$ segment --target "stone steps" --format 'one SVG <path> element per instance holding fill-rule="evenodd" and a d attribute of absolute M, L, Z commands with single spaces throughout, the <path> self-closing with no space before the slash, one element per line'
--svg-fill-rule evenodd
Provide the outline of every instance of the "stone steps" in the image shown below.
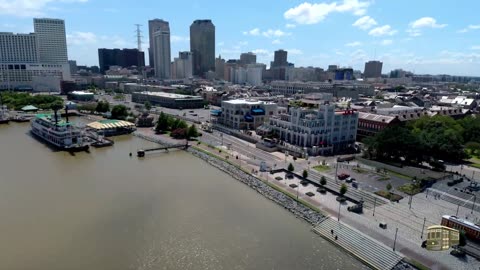
<path fill-rule="evenodd" d="M 326 218 L 313 229 L 313 231 L 333 243 L 338 245 L 374 269 L 384 270 L 391 269 L 397 265 L 403 258 L 403 257 L 399 255 L 390 248 L 353 229 L 348 226 L 330 218 Z M 335 235 L 339 236 L 337 240 L 334 239 Z M 335 233 L 332 235 L 331 230 Z"/>

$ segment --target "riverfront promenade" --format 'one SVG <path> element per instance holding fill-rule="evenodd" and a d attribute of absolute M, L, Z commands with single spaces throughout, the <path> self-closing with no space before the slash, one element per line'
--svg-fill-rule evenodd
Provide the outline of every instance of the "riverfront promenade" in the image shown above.
<path fill-rule="evenodd" d="M 426 227 L 440 223 L 441 215 L 446 214 L 454 214 L 453 205 L 441 200 L 436 200 L 432 195 L 425 199 L 424 194 L 419 194 L 413 197 L 413 203 L 411 207 L 407 204 L 408 199 L 402 200 L 398 203 L 385 203 L 377 205 L 374 217 L 372 207 L 368 207 L 362 215 L 348 212 L 346 208 L 351 204 L 340 205 L 340 222 L 357 229 L 357 230 L 388 247 L 393 247 L 396 228 L 398 228 L 398 232 L 396 244 L 396 251 L 399 255 L 415 259 L 432 269 L 476 269 L 480 266 L 479 262 L 470 258 L 466 262 L 449 255 L 449 251 L 437 252 L 431 252 L 421 248 L 422 237 L 422 226 L 425 234 Z M 229 149 L 219 143 L 210 147 L 203 143 L 195 146 L 203 150 L 225 159 L 262 180 L 294 198 L 298 195 L 299 199 L 311 205 L 324 213 L 333 217 L 338 217 L 339 204 L 335 200 L 335 196 L 318 194 L 313 185 L 303 187 L 296 179 L 290 180 L 277 181 L 268 172 L 258 172 L 260 162 L 270 156 L 269 164 L 276 164 L 278 169 L 289 163 L 291 159 L 286 162 L 277 156 L 262 151 L 262 155 L 253 155 L 261 150 L 234 144 L 230 144 Z M 294 162 L 298 174 L 302 173 L 303 169 L 308 169 L 306 162 Z M 389 225 L 385 230 L 378 227 L 378 222 L 385 222 Z M 224 134 L 222 139 L 231 142 L 236 140 Z M 459 216 L 466 215 L 467 210 L 460 208 Z M 304 194 L 309 191 L 315 193 L 315 197 L 309 197 Z M 289 184 L 296 184 L 299 188 L 292 189 Z M 333 180 L 329 178 L 327 185 L 333 184 Z M 423 227 L 424 217 L 425 219 L 425 227 Z M 211 141 L 211 137 L 205 137 Z M 379 197 L 379 201 L 385 200 Z M 350 187 L 350 192 L 354 192 Z"/>

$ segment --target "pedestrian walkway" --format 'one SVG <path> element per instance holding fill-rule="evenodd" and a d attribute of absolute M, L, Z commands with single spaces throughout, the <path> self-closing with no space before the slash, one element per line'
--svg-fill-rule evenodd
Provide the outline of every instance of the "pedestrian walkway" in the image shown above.
<path fill-rule="evenodd" d="M 316 226 L 313 231 L 333 243 L 338 245 L 374 269 L 379 269 L 384 270 L 391 269 L 397 265 L 403 258 L 390 248 L 389 248 L 354 229 L 353 229 L 346 225 L 327 217 Z"/>

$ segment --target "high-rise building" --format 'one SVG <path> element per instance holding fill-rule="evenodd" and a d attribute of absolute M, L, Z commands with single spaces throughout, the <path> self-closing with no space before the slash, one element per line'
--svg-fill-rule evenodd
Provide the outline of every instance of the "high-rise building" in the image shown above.
<path fill-rule="evenodd" d="M 38 62 L 38 47 L 36 43 L 36 36 L 34 33 L 26 34 L 18 34 L 8 33 L 2 32 L 4 33 L 0 33 L 0 62 L 5 63 L 13 63 L 17 62 L 30 63 L 34 63 Z"/>
<path fill-rule="evenodd" d="M 262 84 L 262 80 L 263 70 L 265 69 L 265 65 L 263 64 L 248 64 L 246 67 L 246 82 L 251 85 L 254 86 L 258 86 Z"/>
<path fill-rule="evenodd" d="M 153 53 L 155 73 L 155 77 L 162 79 L 169 79 L 171 76 L 171 59 L 170 36 L 170 31 L 168 22 L 163 21 L 163 24 L 161 29 L 153 33 Z"/>
<path fill-rule="evenodd" d="M 185 51 L 187 52 L 179 52 L 179 57 L 174 59 L 173 70 L 175 75 L 175 79 L 180 79 L 191 78 L 193 75 L 193 57 L 191 52 Z"/>
<path fill-rule="evenodd" d="M 288 65 L 287 56 L 288 56 L 288 52 L 284 50 L 278 50 L 274 52 L 274 61 L 273 61 L 271 66 L 273 67 L 277 67 L 286 66 Z"/>
<path fill-rule="evenodd" d="M 74 60 L 69 60 L 68 62 L 70 69 L 70 73 L 73 74 L 77 73 L 78 71 L 77 62 Z"/>
<path fill-rule="evenodd" d="M 220 54 L 219 57 L 215 59 L 215 66 L 216 78 L 219 79 L 224 79 L 224 75 L 225 63 L 226 63 L 225 59 L 222 59 Z"/>
<path fill-rule="evenodd" d="M 154 68 L 154 64 L 153 47 L 154 38 L 153 40 L 153 34 L 158 31 L 161 30 L 170 32 L 169 27 L 169 23 L 161 19 L 154 19 L 148 21 L 149 29 L 149 52 L 148 50 L 149 56 L 149 66 Z"/>
<path fill-rule="evenodd" d="M 382 69 L 383 63 L 379 61 L 369 61 L 365 63 L 364 76 L 364 78 L 380 78 L 382 74 Z"/>
<path fill-rule="evenodd" d="M 102 48 L 98 50 L 100 71 L 103 75 L 108 69 L 109 71 L 110 66 L 130 67 L 134 66 L 139 67 L 144 66 L 145 62 L 144 57 L 144 52 L 138 51 L 138 49 L 108 49 Z"/>
<path fill-rule="evenodd" d="M 37 37 L 37 42 L 39 53 L 39 61 L 43 63 L 67 63 L 68 61 L 66 38 L 65 25 L 65 21 L 60 19 L 42 18 L 34 18 L 34 31 Z"/>
<path fill-rule="evenodd" d="M 247 52 L 249 53 L 242 53 L 240 56 L 240 61 L 242 65 L 255 64 L 256 64 L 256 58 L 257 58 L 255 54 L 251 52 Z"/>
<path fill-rule="evenodd" d="M 190 48 L 193 55 L 193 71 L 194 75 L 199 76 L 203 76 L 205 72 L 211 71 L 215 71 L 215 27 L 211 20 L 195 20 L 190 27 Z"/>

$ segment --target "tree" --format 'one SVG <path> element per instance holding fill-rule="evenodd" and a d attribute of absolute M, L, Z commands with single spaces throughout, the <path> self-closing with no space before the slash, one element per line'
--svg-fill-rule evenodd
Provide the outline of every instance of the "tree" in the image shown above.
<path fill-rule="evenodd" d="M 126 116 L 127 118 L 128 112 L 127 107 L 123 105 L 116 105 L 112 108 L 111 113 L 111 118 L 114 119 L 125 120 Z"/>
<path fill-rule="evenodd" d="M 108 102 L 106 101 L 100 101 L 97 103 L 96 110 L 97 112 L 104 113 L 108 112 L 110 110 L 110 106 Z"/>
<path fill-rule="evenodd" d="M 161 133 L 167 131 L 169 128 L 169 116 L 161 112 L 155 128 L 155 130 L 157 133 Z"/>
<path fill-rule="evenodd" d="M 327 184 L 327 180 L 326 180 L 325 176 L 322 176 L 320 180 L 320 185 L 324 186 L 325 185 Z"/>
<path fill-rule="evenodd" d="M 193 123 L 187 130 L 187 139 L 198 137 L 198 132 L 196 127 Z"/>
<path fill-rule="evenodd" d="M 150 110 L 152 107 L 151 103 L 148 101 L 147 100 L 144 104 L 145 109 L 148 111 L 150 111 Z"/>
<path fill-rule="evenodd" d="M 171 137 L 177 139 L 185 139 L 187 134 L 187 129 L 183 128 L 179 128 L 174 130 L 170 133 L 170 135 Z"/>
<path fill-rule="evenodd" d="M 293 172 L 294 171 L 294 167 L 292 163 L 289 163 L 288 168 L 287 166 L 287 170 L 290 172 Z"/>
<path fill-rule="evenodd" d="M 388 183 L 386 187 L 387 190 L 390 194 L 390 192 L 392 188 L 392 187 L 391 183 Z"/>
<path fill-rule="evenodd" d="M 465 147 L 468 151 L 468 153 L 474 156 L 476 156 L 480 155 L 480 143 L 471 141 L 467 143 L 466 142 Z"/>
<path fill-rule="evenodd" d="M 302 175 L 305 180 L 308 176 L 308 171 L 304 169 Z"/>
<path fill-rule="evenodd" d="M 58 110 L 62 109 L 63 107 L 63 102 L 59 101 L 55 101 L 55 102 L 51 104 L 51 108 L 54 112 L 55 121 L 57 124 L 58 118 Z"/>
<path fill-rule="evenodd" d="M 342 184 L 340 188 L 339 193 L 342 195 L 340 196 L 344 196 L 348 190 L 348 188 L 346 184 Z"/>

